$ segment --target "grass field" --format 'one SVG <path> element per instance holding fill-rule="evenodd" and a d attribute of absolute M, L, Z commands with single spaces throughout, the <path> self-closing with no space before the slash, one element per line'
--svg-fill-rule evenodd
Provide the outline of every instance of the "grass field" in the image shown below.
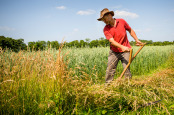
<path fill-rule="evenodd" d="M 105 77 L 105 73 L 107 65 L 109 50 L 111 49 L 102 47 L 100 48 L 91 48 L 93 49 L 85 48 L 80 49 L 78 48 L 74 48 L 65 50 L 65 52 L 68 52 L 68 62 L 69 60 L 68 67 L 71 68 L 76 69 L 76 75 L 80 76 L 80 75 L 84 76 L 83 75 L 84 72 L 94 79 L 98 79 L 97 80 L 99 83 L 103 81 L 104 82 Z M 145 46 L 137 56 L 131 65 L 131 73 L 135 76 L 140 75 L 144 75 L 152 72 L 160 66 L 164 66 L 162 65 L 167 61 L 169 57 L 171 57 L 174 51 L 174 46 L 163 46 L 165 47 L 157 46 Z M 120 75 L 123 70 L 123 68 L 121 62 L 119 62 L 116 72 L 115 78 L 116 78 Z M 133 55 L 139 48 L 140 47 L 135 47 L 137 46 L 133 47 Z M 96 73 L 98 78 L 95 78 L 95 75 Z M 83 71 L 83 73 L 81 72 L 79 71 Z"/>
<path fill-rule="evenodd" d="M 129 81 L 123 79 L 119 81 L 115 79 L 121 74 L 123 68 L 120 62 L 117 68 L 114 82 L 108 86 L 104 86 L 105 78 L 105 74 L 109 49 L 110 48 L 82 48 L 60 49 L 59 51 L 52 49 L 48 49 L 44 51 L 33 52 L 27 51 L 21 51 L 17 53 L 6 51 L 0 51 L 0 92 L 0 114 L 99 114 L 143 114 L 170 114 L 174 113 L 174 72 L 174 46 L 145 46 L 132 63 L 131 68 L 133 79 Z M 152 103 L 159 100 L 161 100 L 160 102 L 148 106 L 148 103 Z M 133 47 L 133 51 L 136 52 L 139 47 Z"/>

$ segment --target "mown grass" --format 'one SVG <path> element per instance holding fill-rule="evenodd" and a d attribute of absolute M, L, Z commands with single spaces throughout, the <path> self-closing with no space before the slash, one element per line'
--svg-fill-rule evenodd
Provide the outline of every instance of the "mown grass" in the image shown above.
<path fill-rule="evenodd" d="M 57 51 L 53 49 L 49 49 L 45 51 L 32 52 L 24 51 L 17 53 L 1 50 L 0 62 L 0 114 L 173 114 L 174 90 L 174 76 L 173 69 L 174 61 L 173 46 L 164 46 L 162 47 L 145 47 L 133 62 L 131 66 L 132 70 L 133 78 L 130 82 L 123 79 L 119 81 L 115 79 L 113 83 L 107 86 L 103 83 L 107 61 L 108 48 L 77 49 L 61 49 Z M 146 73 L 154 71 L 157 67 L 162 65 L 168 68 L 155 74 L 148 74 Z M 146 106 L 147 103 L 154 102 L 154 101 L 163 100 L 158 103 Z M 117 68 L 121 73 L 121 66 Z M 119 76 L 119 71 L 115 76 Z M 138 76 L 134 78 L 134 75 Z M 145 74 L 145 76 L 140 76 Z"/>

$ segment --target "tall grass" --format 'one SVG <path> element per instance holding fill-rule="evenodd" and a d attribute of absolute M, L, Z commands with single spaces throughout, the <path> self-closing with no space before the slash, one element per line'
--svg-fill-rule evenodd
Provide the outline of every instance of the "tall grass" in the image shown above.
<path fill-rule="evenodd" d="M 90 49 L 84 48 L 86 49 L 60 49 L 57 51 L 53 49 L 49 49 L 45 51 L 32 52 L 28 51 L 21 51 L 18 53 L 7 51 L 0 51 L 0 102 L 0 114 L 105 114 L 109 113 L 122 114 L 136 114 L 137 112 L 145 114 L 149 113 L 172 114 L 172 110 L 174 93 L 174 74 L 171 69 L 158 75 L 154 75 L 151 77 L 143 78 L 139 77 L 130 81 L 114 81 L 114 83 L 109 86 L 105 86 L 102 82 L 104 82 L 104 78 L 107 61 L 108 52 L 109 48 L 94 48 Z M 146 47 L 135 59 L 131 68 L 137 69 L 131 73 L 138 75 L 142 75 L 142 72 L 147 73 L 170 59 L 170 64 L 173 65 L 173 46 L 167 46 L 163 47 Z M 162 103 L 161 103 L 147 107 L 142 107 L 150 102 L 156 101 L 162 99 Z M 121 72 L 121 66 L 117 68 Z M 144 64 L 148 66 L 142 66 L 141 64 Z M 145 69 L 149 68 L 149 70 Z"/>
<path fill-rule="evenodd" d="M 69 52 L 68 55 L 69 59 L 68 57 L 69 62 L 68 64 L 68 68 L 71 68 L 76 69 L 76 75 L 81 76 L 79 75 L 83 75 L 82 70 L 95 80 L 101 82 L 103 81 L 104 82 L 105 73 L 107 65 L 109 50 L 111 49 L 107 48 L 101 47 L 99 48 L 91 48 L 93 49 L 85 48 L 81 48 L 83 49 L 78 48 L 74 48 L 65 50 L 65 52 Z M 174 46 L 162 46 L 164 47 L 158 46 L 145 46 L 136 57 L 130 66 L 131 72 L 133 76 L 142 75 L 147 74 L 154 71 L 155 70 L 159 67 L 163 65 L 174 52 Z M 117 67 L 116 72 L 115 78 L 116 78 L 120 75 L 123 70 L 123 68 L 121 62 L 119 62 Z M 133 54 L 140 48 L 135 46 L 133 48 Z M 96 77 L 93 73 L 97 74 L 98 79 Z"/>
<path fill-rule="evenodd" d="M 44 52 L 35 52 L 29 53 L 31 52 L 20 51 L 19 53 L 15 53 L 13 52 L 9 53 L 1 51 L 1 85 L 0 83 L 1 91 L 1 114 L 18 114 L 22 113 L 25 114 L 38 114 L 36 113 L 42 114 L 42 112 L 52 111 L 52 108 L 59 106 L 56 108 L 58 112 L 62 112 L 62 106 L 65 106 L 64 110 L 65 109 L 69 107 L 68 103 L 61 103 L 65 97 L 63 96 L 69 96 L 67 95 L 63 95 L 67 93 L 67 88 L 68 90 L 70 82 L 69 84 L 68 74 L 66 70 L 66 65 L 64 65 L 63 59 L 60 55 L 60 50 L 59 52 L 56 59 L 52 56 L 51 50 L 48 50 Z M 66 83 L 63 82 L 66 81 Z"/>

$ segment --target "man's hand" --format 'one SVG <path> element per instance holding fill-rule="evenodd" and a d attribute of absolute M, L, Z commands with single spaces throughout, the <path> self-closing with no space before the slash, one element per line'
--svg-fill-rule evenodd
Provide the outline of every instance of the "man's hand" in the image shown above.
<path fill-rule="evenodd" d="M 136 42 L 137 47 L 138 46 L 142 46 L 144 44 L 140 41 L 139 40 L 136 35 L 135 31 L 132 29 L 130 30 L 129 31 L 130 35 L 133 37 Z"/>
<path fill-rule="evenodd" d="M 121 49 L 123 52 L 129 52 L 130 50 L 131 49 L 125 46 L 122 46 Z"/>
<path fill-rule="evenodd" d="M 137 40 L 136 41 L 136 46 L 140 46 L 144 44 L 140 41 L 138 40 Z"/>
<path fill-rule="evenodd" d="M 122 45 L 117 42 L 112 38 L 110 38 L 109 41 L 112 45 L 116 47 L 121 48 L 122 51 L 125 52 L 129 52 L 130 50 L 131 49 L 127 47 Z"/>
<path fill-rule="evenodd" d="M 122 45 L 117 42 L 112 38 L 110 38 L 109 41 L 112 45 L 116 47 L 121 48 L 122 51 L 125 52 L 129 52 L 130 50 L 131 49 L 127 47 Z"/>

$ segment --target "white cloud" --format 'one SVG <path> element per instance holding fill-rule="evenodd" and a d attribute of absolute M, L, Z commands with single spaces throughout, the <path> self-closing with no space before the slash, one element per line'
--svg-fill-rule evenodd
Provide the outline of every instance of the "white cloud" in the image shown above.
<path fill-rule="evenodd" d="M 139 17 L 139 15 L 135 13 L 129 12 L 122 10 L 123 11 L 117 10 L 115 12 L 115 16 L 121 18 L 129 18 L 134 19 Z"/>
<path fill-rule="evenodd" d="M 81 11 L 83 10 L 77 12 L 77 14 L 82 15 L 90 15 L 95 13 L 97 11 L 89 9 L 85 11 Z"/>
<path fill-rule="evenodd" d="M 65 6 L 59 6 L 55 8 L 61 10 L 67 9 L 66 8 Z"/>
<path fill-rule="evenodd" d="M 5 31 L 14 31 L 16 29 L 12 28 L 5 26 L 0 26 L 0 30 Z"/>
<path fill-rule="evenodd" d="M 73 32 L 78 32 L 79 31 L 76 27 L 75 29 L 74 27 Z"/>

